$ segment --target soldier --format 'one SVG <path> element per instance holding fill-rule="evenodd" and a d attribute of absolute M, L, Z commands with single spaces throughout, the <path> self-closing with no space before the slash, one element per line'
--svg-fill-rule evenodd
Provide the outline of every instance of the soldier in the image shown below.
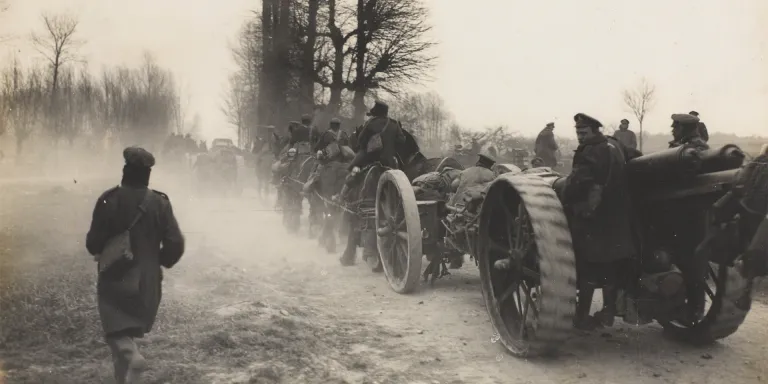
<path fill-rule="evenodd" d="M 708 142 L 709 137 L 708 132 L 708 130 L 705 124 L 701 121 L 700 120 L 697 124 L 697 129 L 699 136 L 704 142 Z M 696 111 L 692 111 L 688 114 L 698 118 L 700 114 Z"/>
<path fill-rule="evenodd" d="M 629 148 L 636 149 L 637 147 L 637 140 L 636 136 L 634 132 L 628 128 L 630 122 L 626 119 L 622 119 L 618 130 L 612 135 L 625 146 Z"/>
<path fill-rule="evenodd" d="M 349 187 L 363 181 L 358 176 L 361 169 L 376 162 L 390 168 L 397 168 L 396 151 L 398 146 L 405 143 L 406 139 L 399 122 L 388 117 L 388 104 L 377 100 L 367 115 L 371 117 L 357 130 L 356 153 L 348 168 L 350 172 L 345 185 L 340 195 L 344 197 Z M 358 223 L 350 219 L 350 231 L 346 248 L 340 260 L 342 265 L 347 266 L 354 264 L 358 240 L 362 240 L 363 246 L 363 259 L 374 260 L 380 258 L 376 243 L 376 231 L 368 231 L 364 238 L 360 239 L 361 234 L 357 228 Z M 374 269 L 375 273 L 381 271 L 380 262 Z"/>
<path fill-rule="evenodd" d="M 699 135 L 698 128 L 699 118 L 689 114 L 674 114 L 670 116 L 673 121 L 672 126 L 673 141 L 669 141 L 669 148 L 685 145 L 701 150 L 705 150 L 710 149 L 708 145 Z"/>
<path fill-rule="evenodd" d="M 337 118 L 333 118 L 329 125 L 329 129 L 321 134 L 316 144 L 313 148 L 313 150 L 318 152 L 318 157 L 320 157 L 320 152 L 326 149 L 326 147 L 332 143 L 337 142 L 341 146 L 349 146 L 349 135 L 345 132 L 341 130 L 341 121 Z"/>
<path fill-rule="evenodd" d="M 396 151 L 398 145 L 405 142 L 405 136 L 399 123 L 395 120 L 388 117 L 388 104 L 377 100 L 374 105 L 367 114 L 371 118 L 363 124 L 359 131 L 358 140 L 358 146 L 355 157 L 348 168 L 353 172 L 375 162 L 379 162 L 386 167 L 397 168 Z"/>
<path fill-rule="evenodd" d="M 534 151 L 536 157 L 541 157 L 544 161 L 544 165 L 553 168 L 557 166 L 557 160 L 556 153 L 559 148 L 555 140 L 553 132 L 555 126 L 553 122 L 549 122 L 546 126 L 539 134 L 535 142 L 535 147 Z"/>
<path fill-rule="evenodd" d="M 104 192 L 98 199 L 93 214 L 91 226 L 86 238 L 86 249 L 99 260 L 99 272 L 97 288 L 98 308 L 105 337 L 113 357 L 115 378 L 118 383 L 134 383 L 147 368 L 147 363 L 139 352 L 134 339 L 141 338 L 151 330 L 157 314 L 161 296 L 162 267 L 171 268 L 179 261 L 184 252 L 185 243 L 167 195 L 148 188 L 150 173 L 155 160 L 152 154 L 140 147 L 129 147 L 124 150 L 125 163 L 121 184 Z M 132 257 L 114 260 L 108 264 L 109 255 L 115 255 L 115 246 L 127 230 L 131 239 L 123 238 L 127 247 L 116 255 L 122 256 L 126 250 L 132 252 Z"/>
<path fill-rule="evenodd" d="M 341 121 L 336 118 L 331 120 L 329 129 L 322 134 L 316 146 L 317 153 L 316 154 L 318 161 L 315 168 L 302 189 L 305 194 L 309 193 L 313 188 L 323 170 L 325 165 L 333 161 L 348 161 L 352 159 L 345 159 L 346 152 L 341 149 L 349 145 L 349 138 L 345 131 L 341 131 L 340 127 Z M 338 145 L 332 146 L 335 142 Z"/>
<path fill-rule="evenodd" d="M 631 208 L 624 166 L 625 162 L 624 154 L 598 130 L 603 125 L 592 117 L 579 113 L 574 118 L 579 145 L 575 152 L 572 173 L 566 178 L 566 186 L 563 192 L 563 202 L 568 213 L 576 258 L 579 294 L 574 326 L 581 329 L 592 329 L 600 322 L 606 325 L 612 325 L 616 313 L 617 289 L 621 288 L 622 274 L 628 271 L 628 263 L 635 254 L 628 217 Z M 604 307 L 594 317 L 588 316 L 594 291 L 594 282 L 602 286 Z"/>

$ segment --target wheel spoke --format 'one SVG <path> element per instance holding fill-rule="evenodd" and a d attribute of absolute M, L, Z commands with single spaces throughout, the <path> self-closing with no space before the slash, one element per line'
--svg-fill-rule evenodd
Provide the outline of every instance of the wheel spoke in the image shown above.
<path fill-rule="evenodd" d="M 517 290 L 517 284 L 513 283 L 514 284 L 509 285 L 502 294 L 497 300 L 499 304 L 506 302 Z"/>

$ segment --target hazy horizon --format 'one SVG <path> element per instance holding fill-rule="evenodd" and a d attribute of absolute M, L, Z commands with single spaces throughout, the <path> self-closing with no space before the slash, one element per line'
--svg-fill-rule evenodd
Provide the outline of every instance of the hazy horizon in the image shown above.
<path fill-rule="evenodd" d="M 447 108 L 461 126 L 476 130 L 503 124 L 523 134 L 534 135 L 549 121 L 556 122 L 558 135 L 569 136 L 573 113 L 582 112 L 595 116 L 607 126 L 625 117 L 636 123 L 622 105 L 621 91 L 636 84 L 643 76 L 656 85 L 658 98 L 655 108 L 647 117 L 645 127 L 649 133 L 669 132 L 670 114 L 698 110 L 711 131 L 744 135 L 765 134 L 768 121 L 768 69 L 764 60 L 768 47 L 768 29 L 760 24 L 768 20 L 767 1 L 681 0 L 676 2 L 595 0 L 581 2 L 554 0 L 532 3 L 515 0 L 480 0 L 472 3 L 426 0 L 431 10 L 439 60 L 432 76 L 434 80 L 415 89 L 436 91 L 445 99 Z M 41 29 L 40 13 L 69 11 L 80 19 L 79 36 L 87 42 L 80 51 L 92 69 L 98 70 L 105 65 L 139 65 L 144 51 L 152 52 L 160 64 L 172 70 L 190 101 L 189 117 L 200 112 L 203 124 L 202 135 L 209 140 L 216 136 L 235 137 L 234 127 L 229 126 L 220 110 L 228 76 L 235 68 L 229 49 L 244 21 L 261 5 L 256 0 L 234 0 L 222 2 L 207 0 L 123 1 L 117 0 L 9 0 L 11 8 L 4 14 L 0 32 L 18 37 L 0 46 L 0 64 L 6 65 L 14 53 L 24 62 L 32 62 L 37 55 L 27 42 L 31 31 Z"/>

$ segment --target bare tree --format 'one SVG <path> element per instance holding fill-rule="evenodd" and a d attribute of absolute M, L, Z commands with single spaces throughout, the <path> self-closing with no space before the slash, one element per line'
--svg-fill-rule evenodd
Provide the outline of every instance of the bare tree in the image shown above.
<path fill-rule="evenodd" d="M 641 80 L 635 89 L 628 89 L 623 92 L 623 98 L 625 106 L 632 112 L 638 121 L 639 125 L 639 150 L 643 151 L 643 123 L 646 116 L 652 109 L 655 103 L 655 86 L 647 81 L 644 77 Z"/>
<path fill-rule="evenodd" d="M 248 111 L 247 96 L 246 90 L 243 83 L 241 73 L 236 73 L 230 76 L 228 93 L 225 98 L 222 110 L 227 119 L 228 123 L 235 127 L 238 136 L 238 146 L 243 146 L 250 138 L 246 131 L 246 120 Z"/>
<path fill-rule="evenodd" d="M 51 66 L 52 80 L 52 93 L 55 94 L 58 83 L 58 76 L 61 67 L 67 63 L 77 59 L 76 50 L 83 42 L 75 38 L 75 34 L 79 23 L 78 20 L 72 17 L 63 15 L 43 15 L 42 19 L 45 25 L 45 31 L 42 35 L 38 34 L 32 34 L 32 41 L 37 51 L 44 56 Z"/>
<path fill-rule="evenodd" d="M 76 18 L 65 15 L 51 15 L 45 14 L 41 17 L 45 26 L 45 30 L 42 34 L 32 33 L 32 42 L 35 48 L 48 62 L 51 75 L 51 81 L 49 109 L 50 126 L 56 139 L 61 136 L 63 127 L 58 117 L 59 113 L 59 102 L 58 98 L 59 78 L 64 65 L 77 59 L 76 50 L 83 42 L 75 38 L 78 22 Z"/>

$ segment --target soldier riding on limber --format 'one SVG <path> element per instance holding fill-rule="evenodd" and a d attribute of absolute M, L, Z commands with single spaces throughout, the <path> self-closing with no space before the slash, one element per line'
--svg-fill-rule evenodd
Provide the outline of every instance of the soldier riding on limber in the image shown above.
<path fill-rule="evenodd" d="M 337 118 L 333 118 L 330 123 L 328 130 L 322 133 L 313 149 L 315 151 L 318 162 L 315 168 L 304 185 L 303 191 L 306 195 L 313 189 L 317 182 L 326 165 L 332 162 L 339 162 L 352 159 L 347 159 L 347 154 L 352 151 L 349 148 L 349 137 L 347 133 L 341 130 L 341 121 Z"/>
<path fill-rule="evenodd" d="M 574 154 L 572 173 L 567 177 L 562 199 L 569 218 L 577 266 L 578 286 L 578 302 L 574 324 L 579 329 L 591 330 L 600 325 L 612 325 L 617 312 L 617 291 L 623 288 L 624 275 L 630 268 L 630 262 L 636 254 L 630 227 L 631 202 L 624 167 L 626 158 L 617 145 L 618 141 L 610 140 L 600 132 L 601 122 L 580 112 L 574 118 L 579 145 Z M 602 287 L 604 305 L 602 310 L 590 317 L 589 312 L 595 287 Z"/>
<path fill-rule="evenodd" d="M 185 243 L 167 195 L 148 188 L 151 167 L 155 164 L 154 155 L 139 147 L 128 147 L 123 152 L 125 162 L 121 184 L 104 192 L 97 200 L 86 242 L 87 251 L 96 257 L 99 272 L 97 286 L 98 308 L 105 337 L 112 354 L 115 378 L 118 384 L 138 383 L 142 374 L 147 368 L 147 362 L 139 352 L 135 340 L 150 332 L 156 319 L 161 298 L 162 284 L 162 267 L 171 268 L 179 261 L 184 252 Z"/>
<path fill-rule="evenodd" d="M 360 174 L 361 169 L 378 162 L 385 167 L 397 169 L 399 164 L 396 158 L 398 145 L 405 143 L 406 138 L 398 121 L 388 117 L 388 105 L 377 100 L 367 115 L 371 117 L 358 130 L 355 156 L 347 169 L 350 173 L 341 196 L 345 196 L 345 191 L 353 185 L 357 185 L 363 181 Z M 341 264 L 346 266 L 354 264 L 358 240 L 357 236 L 361 235 L 354 220 L 350 220 L 351 227 L 346 248 L 340 260 Z M 379 259 L 376 231 L 368 231 L 364 239 L 360 239 L 363 244 L 363 259 Z M 375 271 L 380 271 L 382 267 L 378 266 Z"/>

